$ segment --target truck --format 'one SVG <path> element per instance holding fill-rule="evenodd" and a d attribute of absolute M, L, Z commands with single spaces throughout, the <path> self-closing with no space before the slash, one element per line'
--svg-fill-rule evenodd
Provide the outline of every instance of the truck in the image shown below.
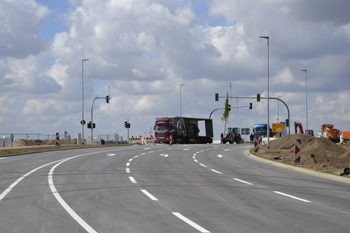
<path fill-rule="evenodd" d="M 226 144 L 228 142 L 231 144 L 235 142 L 237 143 L 235 144 L 239 144 L 241 141 L 241 137 L 240 128 L 236 127 L 230 127 L 227 129 L 227 133 L 223 138 L 223 144 Z M 235 137 L 232 136 L 235 135 Z"/>
<path fill-rule="evenodd" d="M 253 131 L 254 137 L 259 136 L 263 137 L 267 137 L 267 124 L 255 124 Z M 273 134 L 272 130 L 270 126 L 270 130 L 269 134 L 270 132 L 270 137 L 273 137 L 274 133 Z"/>
<path fill-rule="evenodd" d="M 350 131 L 343 131 L 342 134 L 342 140 L 345 144 L 346 143 L 350 141 Z"/>
<path fill-rule="evenodd" d="M 167 143 L 178 144 L 176 143 L 187 144 L 189 143 L 194 144 L 201 144 L 212 143 L 213 133 L 213 126 L 212 119 L 195 118 L 185 117 L 180 117 L 164 117 L 156 118 L 155 123 L 154 129 L 155 133 L 155 143 Z M 198 126 L 198 122 L 204 122 L 205 126 L 205 136 L 199 136 L 200 130 Z"/>
<path fill-rule="evenodd" d="M 340 141 L 340 130 L 336 129 L 335 129 L 333 124 L 322 124 L 321 129 L 322 130 L 317 132 L 317 137 L 320 138 L 326 138 L 330 140 L 335 143 L 341 142 Z"/>

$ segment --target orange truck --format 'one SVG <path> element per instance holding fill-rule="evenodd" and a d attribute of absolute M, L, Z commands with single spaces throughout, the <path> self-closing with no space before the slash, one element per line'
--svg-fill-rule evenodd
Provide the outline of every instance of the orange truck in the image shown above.
<path fill-rule="evenodd" d="M 334 125 L 332 124 L 322 124 L 321 131 L 319 131 L 317 132 L 317 136 L 318 138 L 322 137 L 327 138 L 332 141 L 336 143 L 340 142 L 340 134 L 341 134 L 340 130 L 336 129 L 334 129 Z"/>
<path fill-rule="evenodd" d="M 345 143 L 350 141 L 350 131 L 343 131 L 342 134 L 342 139 L 344 143 L 345 141 Z"/>

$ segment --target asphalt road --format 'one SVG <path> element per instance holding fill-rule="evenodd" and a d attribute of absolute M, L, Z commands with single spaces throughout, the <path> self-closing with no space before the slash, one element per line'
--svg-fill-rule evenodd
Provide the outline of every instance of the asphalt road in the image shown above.
<path fill-rule="evenodd" d="M 224 233 L 247 232 L 348 232 L 350 228 L 350 184 L 302 173 L 260 162 L 246 156 L 249 145 L 162 145 L 160 146 L 139 146 L 66 150 L 8 157 L 0 159 L 0 232 L 53 232 L 127 232 L 178 233 L 213 232 Z"/>

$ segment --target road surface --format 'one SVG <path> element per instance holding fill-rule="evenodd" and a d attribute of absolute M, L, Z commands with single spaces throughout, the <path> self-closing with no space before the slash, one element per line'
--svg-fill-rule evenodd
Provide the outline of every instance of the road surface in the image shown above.
<path fill-rule="evenodd" d="M 350 184 L 302 173 L 260 162 L 246 156 L 246 152 L 251 145 L 177 145 L 141 146 L 98 148 L 58 151 L 0 158 L 0 232 L 124 232 L 180 233 L 211 232 L 227 233 L 244 232 L 325 232 L 347 232 L 350 228 Z"/>

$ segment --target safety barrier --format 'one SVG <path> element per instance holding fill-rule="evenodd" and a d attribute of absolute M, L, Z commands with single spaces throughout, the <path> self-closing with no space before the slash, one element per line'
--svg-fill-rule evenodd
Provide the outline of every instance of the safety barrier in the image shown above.
<path fill-rule="evenodd" d="M 255 137 L 254 138 L 254 152 L 257 153 L 259 149 L 259 140 L 260 142 L 259 138 L 261 137 L 257 136 Z"/>
<path fill-rule="evenodd" d="M 301 149 L 301 139 L 297 138 L 295 142 L 295 150 L 294 163 L 300 163 Z"/>
<path fill-rule="evenodd" d="M 153 144 L 155 139 L 154 138 L 153 136 L 149 137 L 142 137 L 144 136 L 134 137 L 133 136 L 130 138 L 128 138 L 128 143 L 131 144 L 144 145 L 148 145 Z"/>

